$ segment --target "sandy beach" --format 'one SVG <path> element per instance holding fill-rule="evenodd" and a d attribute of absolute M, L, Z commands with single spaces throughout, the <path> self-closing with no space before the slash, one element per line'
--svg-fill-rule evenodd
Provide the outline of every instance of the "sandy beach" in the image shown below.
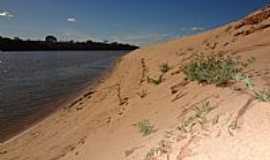
<path fill-rule="evenodd" d="M 255 159 L 266 160 L 270 158 L 270 141 L 268 141 L 270 134 L 270 104 L 266 102 L 259 102 L 240 82 L 226 87 L 218 87 L 214 85 L 205 85 L 195 82 L 187 81 L 183 71 L 183 66 L 189 62 L 197 52 L 209 55 L 217 53 L 222 54 L 231 54 L 246 59 L 253 57 L 257 60 L 244 70 L 254 82 L 257 89 L 270 89 L 270 7 L 257 11 L 242 19 L 212 30 L 196 35 L 149 46 L 134 51 L 122 57 L 115 65 L 112 70 L 100 79 L 94 87 L 87 88 L 72 101 L 67 103 L 63 108 L 47 117 L 30 129 L 0 145 L 0 160 L 7 160 L 217 160 L 226 160 L 230 159 L 239 160 Z M 207 101 L 214 108 L 204 115 L 205 121 L 194 123 L 192 130 L 184 131 L 180 129 L 183 124 L 193 116 L 197 106 Z M 153 131 L 150 135 L 144 136 L 138 130 L 137 123 L 144 120 L 149 121 L 153 126 Z M 170 66 L 168 72 L 164 73 L 161 82 L 157 84 L 149 82 L 149 78 L 158 79 L 161 73 L 160 66 L 165 63 Z"/>

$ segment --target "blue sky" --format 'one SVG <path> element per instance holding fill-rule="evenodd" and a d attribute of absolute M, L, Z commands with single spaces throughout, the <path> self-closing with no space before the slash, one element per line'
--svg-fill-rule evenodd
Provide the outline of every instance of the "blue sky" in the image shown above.
<path fill-rule="evenodd" d="M 126 42 L 141 45 L 169 39 L 195 33 L 221 25 L 244 16 L 254 10 L 265 5 L 268 0 L 0 0 L 0 35 L 5 36 L 13 37 L 17 36 L 26 39 L 43 39 L 46 35 L 51 34 L 56 35 L 58 39 L 65 40 L 70 40 L 72 39 L 80 41 L 89 39 L 102 41 L 103 40 Z"/>

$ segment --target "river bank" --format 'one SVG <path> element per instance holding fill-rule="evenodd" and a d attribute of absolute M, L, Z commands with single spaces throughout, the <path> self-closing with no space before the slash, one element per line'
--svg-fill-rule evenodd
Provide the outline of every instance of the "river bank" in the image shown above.
<path fill-rule="evenodd" d="M 234 159 L 238 160 L 255 159 L 267 159 L 270 155 L 269 151 L 270 142 L 265 140 L 270 136 L 269 102 L 263 102 L 242 84 L 237 82 L 223 86 L 188 81 L 183 69 L 193 58 L 195 54 L 237 56 L 247 59 L 253 57 L 257 60 L 243 70 L 253 82 L 256 90 L 269 89 L 270 83 L 270 44 L 270 24 L 269 15 L 270 7 L 254 13 L 243 19 L 201 34 L 174 40 L 150 46 L 136 50 L 122 57 L 109 75 L 104 77 L 94 90 L 89 90 L 85 93 L 80 95 L 75 101 L 42 121 L 33 129 L 19 137 L 0 146 L 0 158 L 6 160 L 18 159 L 23 160 L 84 160 L 88 159 L 95 160 L 174 160 L 223 160 Z M 168 65 L 166 72 L 164 70 L 164 63 Z"/>

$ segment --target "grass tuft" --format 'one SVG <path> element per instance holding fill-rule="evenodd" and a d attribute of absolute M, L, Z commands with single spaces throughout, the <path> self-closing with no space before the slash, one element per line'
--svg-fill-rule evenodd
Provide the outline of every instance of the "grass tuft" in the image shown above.
<path fill-rule="evenodd" d="M 162 140 L 161 142 L 160 140 L 158 147 L 152 148 L 146 155 L 144 160 L 155 160 L 159 157 L 160 157 L 165 154 L 167 154 L 168 155 L 171 151 L 172 150 L 171 143 L 168 141 Z"/>
<path fill-rule="evenodd" d="M 153 158 L 159 156 L 160 154 L 160 150 L 157 148 L 152 148 L 146 155 L 145 159 L 143 160 L 153 160 Z"/>
<path fill-rule="evenodd" d="M 240 82 L 241 81 L 248 89 L 253 91 L 254 89 L 254 83 L 248 76 L 241 73 L 237 73 L 236 75 L 235 73 L 234 79 L 235 81 L 239 81 Z"/>
<path fill-rule="evenodd" d="M 148 76 L 147 78 L 147 82 L 150 83 L 157 85 L 161 84 L 163 80 L 163 74 L 162 74 L 157 78 L 159 79 L 155 79 Z"/>
<path fill-rule="evenodd" d="M 248 89 L 253 92 L 254 95 L 257 100 L 263 102 L 270 102 L 270 90 L 267 90 L 265 89 L 261 91 L 256 91 L 254 87 L 255 86 L 253 81 L 247 76 L 242 74 L 238 74 L 235 76 L 235 80 L 238 81 L 242 81 L 245 85 L 247 88 Z"/>
<path fill-rule="evenodd" d="M 193 128 L 198 125 L 200 125 L 202 128 L 207 121 L 207 116 L 210 112 L 216 108 L 215 106 L 211 106 L 210 102 L 209 101 L 205 102 L 204 102 L 194 107 L 196 108 L 193 110 L 193 114 L 182 122 L 182 123 L 178 128 L 179 130 L 184 132 L 187 133 L 192 132 Z"/>
<path fill-rule="evenodd" d="M 143 134 L 143 136 L 147 136 L 154 132 L 154 127 L 150 122 L 149 120 L 143 120 L 139 122 L 135 125 L 138 127 L 139 131 L 139 132 Z"/>
<path fill-rule="evenodd" d="M 262 102 L 270 102 L 270 90 L 265 90 L 256 92 L 255 91 L 255 95 L 256 99 Z"/>

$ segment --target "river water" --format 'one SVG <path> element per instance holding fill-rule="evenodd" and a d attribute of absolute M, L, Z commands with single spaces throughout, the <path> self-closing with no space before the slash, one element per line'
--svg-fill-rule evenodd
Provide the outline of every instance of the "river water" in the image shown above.
<path fill-rule="evenodd" d="M 63 102 L 59 101 L 59 100 L 81 90 L 85 85 L 92 82 L 103 72 L 112 67 L 113 62 L 119 57 L 128 52 L 129 51 L 52 51 L 48 52 L 44 51 L 45 52 L 0 52 L 0 142 L 5 140 L 11 136 L 25 129 L 30 125 L 47 115 Z"/>

